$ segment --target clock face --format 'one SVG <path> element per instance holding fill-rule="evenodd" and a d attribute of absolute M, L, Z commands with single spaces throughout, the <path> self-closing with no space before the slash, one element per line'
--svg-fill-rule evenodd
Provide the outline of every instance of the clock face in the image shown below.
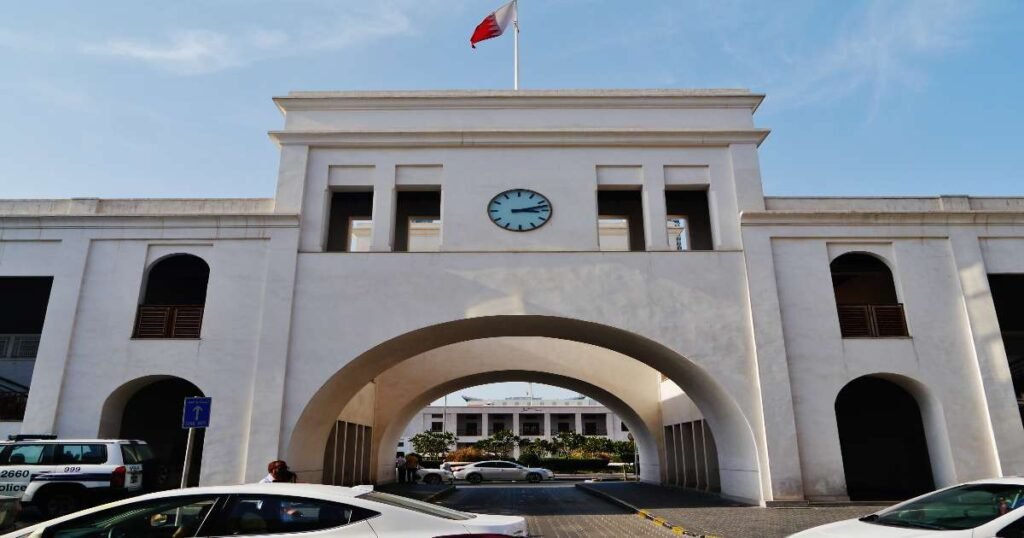
<path fill-rule="evenodd" d="M 542 226 L 550 220 L 552 213 L 552 206 L 546 197 L 534 191 L 526 189 L 514 189 L 496 195 L 489 203 L 487 209 L 489 218 L 499 227 L 512 231 L 523 232 L 533 230 Z"/>

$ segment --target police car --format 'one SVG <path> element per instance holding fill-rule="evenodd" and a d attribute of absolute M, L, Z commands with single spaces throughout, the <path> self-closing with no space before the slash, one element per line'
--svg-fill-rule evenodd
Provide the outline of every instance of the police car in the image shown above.
<path fill-rule="evenodd" d="M 54 517 L 73 512 L 94 503 L 133 495 L 144 492 L 144 462 L 153 471 L 156 464 L 150 447 L 144 441 L 128 440 L 21 438 L 0 444 L 0 494 L 21 499 L 22 504 L 37 506 L 47 517 Z"/>

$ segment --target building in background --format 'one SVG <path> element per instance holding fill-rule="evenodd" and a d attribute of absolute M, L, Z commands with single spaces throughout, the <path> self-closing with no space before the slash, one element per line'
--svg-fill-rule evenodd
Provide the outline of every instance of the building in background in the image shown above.
<path fill-rule="evenodd" d="M 398 445 L 398 452 L 412 451 L 411 438 L 421 432 L 433 431 L 437 432 L 450 431 L 457 434 L 456 448 L 465 448 L 500 431 L 510 430 L 520 437 L 533 440 L 549 439 L 562 432 L 574 432 L 589 436 L 607 437 L 614 440 L 628 440 L 628 430 L 625 424 L 619 417 L 597 401 L 583 396 L 561 399 L 549 399 L 526 396 L 515 396 L 502 399 L 485 399 L 463 396 L 465 406 L 430 406 L 423 409 L 407 426 Z M 520 455 L 517 448 L 514 456 Z"/>

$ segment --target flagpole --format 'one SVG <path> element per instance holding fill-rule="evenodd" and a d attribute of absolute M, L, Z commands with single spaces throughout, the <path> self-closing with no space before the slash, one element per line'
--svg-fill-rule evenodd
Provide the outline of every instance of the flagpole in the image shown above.
<path fill-rule="evenodd" d="M 514 17 L 513 21 L 514 29 L 514 90 L 519 91 L 519 34 L 518 11 L 518 0 L 513 0 Z"/>

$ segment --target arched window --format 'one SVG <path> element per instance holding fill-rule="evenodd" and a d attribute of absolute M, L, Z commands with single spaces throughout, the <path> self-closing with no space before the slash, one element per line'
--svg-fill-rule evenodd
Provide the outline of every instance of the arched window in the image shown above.
<path fill-rule="evenodd" d="M 133 338 L 169 338 L 198 339 L 200 334 L 209 276 L 209 266 L 201 258 L 186 254 L 177 254 L 162 259 L 154 264 L 148 272 L 141 304 L 139 304 Z"/>
<path fill-rule="evenodd" d="M 835 409 L 848 496 L 853 501 L 871 500 L 880 501 L 893 501 L 907 499 L 934 489 L 932 471 L 920 408 L 914 397 L 900 386 L 888 380 L 869 376 L 852 380 L 839 393 L 835 402 Z"/>
<path fill-rule="evenodd" d="M 840 256 L 833 260 L 830 266 L 842 337 L 897 337 L 908 336 L 903 307 L 898 300 L 892 274 L 888 266 L 876 257 L 861 253 L 849 253 Z"/>

